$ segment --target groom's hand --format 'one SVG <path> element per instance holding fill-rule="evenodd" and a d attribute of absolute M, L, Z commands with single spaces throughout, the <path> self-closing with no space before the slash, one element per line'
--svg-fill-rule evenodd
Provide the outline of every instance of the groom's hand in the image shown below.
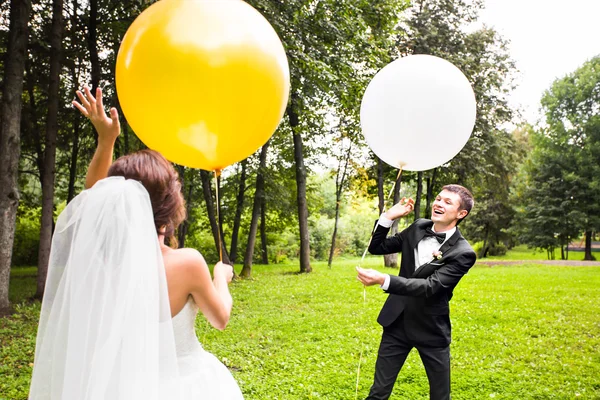
<path fill-rule="evenodd" d="M 357 278 L 363 285 L 367 286 L 378 285 L 382 285 L 385 281 L 385 274 L 375 270 L 371 269 L 364 269 L 357 266 L 356 270 L 358 274 Z"/>
<path fill-rule="evenodd" d="M 401 200 L 387 211 L 384 213 L 385 217 L 392 221 L 399 218 L 403 217 L 409 214 L 413 211 L 414 207 L 414 201 L 412 198 L 408 198 L 403 197 Z"/>

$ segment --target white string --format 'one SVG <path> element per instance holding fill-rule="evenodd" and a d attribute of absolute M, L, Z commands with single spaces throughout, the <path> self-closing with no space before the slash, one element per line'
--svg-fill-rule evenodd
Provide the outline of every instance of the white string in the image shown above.
<path fill-rule="evenodd" d="M 357 371 L 356 385 L 355 390 L 355 398 L 358 399 L 358 391 L 360 376 L 360 367 L 361 367 L 364 350 L 365 344 L 363 340 L 361 344 L 361 349 Z M 401 177 L 402 171 L 402 166 L 399 170 L 397 177 L 384 203 L 381 213 L 383 213 L 386 211 L 385 207 L 385 203 L 388 201 L 392 194 Z M 358 265 L 360 268 L 370 245 L 377 225 L 375 225 L 371 233 L 369 241 L 364 251 L 361 259 Z M 367 286 L 363 285 L 363 303 L 366 307 L 366 287 Z"/>

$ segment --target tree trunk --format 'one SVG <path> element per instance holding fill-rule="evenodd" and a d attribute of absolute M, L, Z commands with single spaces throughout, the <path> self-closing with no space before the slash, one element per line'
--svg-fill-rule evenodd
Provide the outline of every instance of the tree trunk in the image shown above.
<path fill-rule="evenodd" d="M 122 116 L 121 121 L 122 130 L 124 145 L 124 153 L 122 154 L 126 155 L 129 154 L 129 133 L 128 124 L 126 119 L 123 114 L 120 114 L 124 116 Z"/>
<path fill-rule="evenodd" d="M 77 165 L 79 146 L 79 137 L 80 131 L 79 118 L 78 111 L 73 113 L 74 114 L 73 127 L 73 137 L 71 153 L 71 158 L 69 168 L 69 179 L 67 199 L 67 204 L 74 198 L 75 194 L 75 184 L 77 177 Z"/>
<path fill-rule="evenodd" d="M 339 199 L 336 199 L 335 217 L 334 224 L 334 229 L 332 235 L 331 244 L 328 261 L 328 267 L 331 268 L 332 264 L 333 257 L 335 249 L 336 239 L 338 227 L 339 215 L 340 202 Z"/>
<path fill-rule="evenodd" d="M 420 208 L 421 205 L 422 191 L 423 173 L 424 172 L 420 171 L 417 174 L 417 190 L 414 208 L 414 221 L 415 221 L 421 217 Z"/>
<path fill-rule="evenodd" d="M 42 209 L 41 224 L 36 298 L 42 299 L 46 281 L 54 221 L 53 217 L 54 211 L 54 190 L 56 163 L 56 146 L 58 130 L 58 112 L 60 92 L 60 71 L 61 67 L 63 20 L 62 16 L 63 8 L 63 0 L 53 0 L 53 14 L 50 41 L 51 51 L 48 96 L 48 111 L 46 122 L 46 141 L 44 153 L 44 170 L 42 180 Z"/>
<path fill-rule="evenodd" d="M 185 245 L 185 241 L 189 228 L 191 221 L 190 213 L 192 208 L 192 204 L 193 188 L 194 183 L 193 181 L 195 170 L 192 170 L 187 173 L 189 177 L 187 185 L 187 195 L 185 199 L 186 203 L 186 219 L 183 221 L 178 230 L 178 247 L 182 249 Z M 183 172 L 179 174 L 183 177 L 185 176 Z M 185 171 L 182 166 L 181 170 Z"/>
<path fill-rule="evenodd" d="M 334 225 L 334 229 L 332 235 L 331 245 L 329 255 L 328 263 L 328 267 L 331 268 L 332 264 L 333 257 L 335 250 L 336 239 L 338 227 L 339 217 L 340 204 L 346 177 L 350 156 L 351 149 L 351 145 L 349 145 L 344 160 L 343 172 L 341 162 L 338 165 L 336 176 L 336 204 Z"/>
<path fill-rule="evenodd" d="M 101 76 L 101 69 L 99 59 L 97 41 L 97 22 L 98 0 L 90 0 L 89 5 L 90 9 L 88 25 L 88 49 L 90 54 L 92 94 L 95 96 L 95 91 L 100 82 Z"/>
<path fill-rule="evenodd" d="M 592 231 L 586 231 L 585 234 L 585 251 L 584 260 L 591 261 L 595 260 L 595 258 L 592 253 Z"/>
<path fill-rule="evenodd" d="M 224 250 L 227 247 L 223 227 L 223 216 L 221 204 L 221 192 L 222 194 L 221 185 L 221 176 L 220 171 L 216 176 L 216 187 L 218 191 L 219 196 L 217 198 L 217 202 L 216 206 L 218 207 L 218 224 L 220 235 L 221 241 Z M 227 256 L 228 262 L 226 263 L 230 264 L 232 263 L 230 259 L 229 255 Z"/>
<path fill-rule="evenodd" d="M 28 133 L 30 132 L 34 140 L 36 152 L 36 157 L 35 159 L 39 174 L 40 183 L 43 187 L 43 171 L 44 167 L 43 163 L 44 155 L 43 156 L 42 141 L 39 123 L 40 118 L 37 114 L 37 109 L 35 97 L 35 83 L 33 74 L 31 71 L 31 64 L 28 59 L 26 62 L 26 83 L 29 100 L 29 113 L 25 121 Z"/>
<path fill-rule="evenodd" d="M 77 165 L 79 146 L 80 124 L 80 120 L 81 116 L 79 111 L 73 109 L 71 113 L 73 117 L 73 132 L 71 153 L 71 157 L 69 167 L 69 178 L 67 200 L 68 204 L 75 196 L 75 184 L 77 177 Z M 79 31 L 78 14 L 77 12 L 79 8 L 77 0 L 72 0 L 71 27 L 70 35 L 76 35 Z M 77 91 L 79 83 L 79 77 L 77 73 L 76 64 L 74 59 L 71 64 L 71 78 L 74 86 L 73 89 Z"/>
<path fill-rule="evenodd" d="M 240 273 L 240 277 L 249 278 L 251 274 L 256 236 L 262 201 L 264 197 L 264 188 L 266 160 L 270 140 L 261 148 L 259 167 L 257 172 L 255 192 L 253 201 L 253 205 L 251 221 L 249 229 L 247 244 L 242 271 Z"/>
<path fill-rule="evenodd" d="M 87 30 L 88 34 L 87 38 L 88 50 L 90 55 L 91 73 L 91 92 L 95 97 L 95 92 L 100 82 L 101 76 L 101 68 L 98 54 L 97 35 L 97 22 L 98 0 L 89 0 L 89 7 L 90 10 Z M 92 129 L 92 134 L 94 138 L 95 145 L 97 146 L 98 142 L 98 135 L 95 129 Z"/>
<path fill-rule="evenodd" d="M 31 2 L 27 0 L 11 0 L 10 7 L 10 18 L 7 47 L 5 58 L 3 86 L 1 105 L 0 136 L 0 208 L 1 212 L 0 231 L 0 315 L 4 315 L 10 312 L 10 305 L 8 292 L 17 207 L 19 202 L 18 177 L 18 168 L 20 153 L 20 128 L 22 104 L 23 81 L 28 37 L 28 23 L 31 10 Z"/>
<path fill-rule="evenodd" d="M 75 195 L 75 184 L 77 177 L 77 165 L 79 146 L 80 124 L 80 120 L 81 116 L 79 111 L 73 110 L 71 112 L 73 116 L 73 133 L 71 155 L 69 170 L 69 179 L 67 199 L 67 204 L 71 201 Z M 73 83 L 76 84 L 78 80 L 74 61 L 71 67 L 71 75 Z M 75 26 L 76 22 L 76 11 L 73 15 L 72 25 Z M 77 10 L 78 8 L 76 0 L 73 4 L 73 9 Z"/>
<path fill-rule="evenodd" d="M 261 261 L 263 265 L 269 264 L 268 257 L 267 239 L 266 230 L 266 196 L 263 195 L 261 203 L 261 220 L 259 229 L 261 238 Z"/>
<path fill-rule="evenodd" d="M 486 227 L 485 231 L 483 243 L 482 247 L 478 256 L 479 258 L 483 258 L 487 257 L 489 250 L 490 246 L 489 245 L 489 231 Z"/>
<path fill-rule="evenodd" d="M 392 268 L 398 268 L 398 253 L 392 253 L 384 256 L 384 266 Z M 403 173 L 401 173 L 396 182 L 393 191 L 393 204 L 399 203 L 400 198 L 400 193 L 402 178 Z M 399 219 L 398 219 L 393 222 L 391 229 L 390 235 L 395 235 L 398 231 L 398 227 Z"/>
<path fill-rule="evenodd" d="M 236 197 L 236 210 L 234 218 L 230 250 L 230 259 L 232 263 L 235 263 L 237 259 L 238 236 L 241 223 L 241 219 L 243 211 L 245 196 L 246 175 L 247 171 L 247 158 L 240 162 L 241 166 L 240 179 L 238 189 L 238 193 Z"/>
<path fill-rule="evenodd" d="M 375 157 L 377 158 L 377 176 L 378 198 L 378 205 L 379 213 L 380 215 L 383 211 L 385 203 L 384 184 L 384 166 L 382 161 L 379 157 Z"/>
<path fill-rule="evenodd" d="M 310 263 L 310 248 L 308 224 L 308 209 L 306 197 L 306 170 L 303 157 L 303 147 L 302 138 L 299 129 L 299 117 L 295 107 L 296 101 L 292 93 L 292 104 L 286 108 L 293 134 L 294 153 L 297 189 L 297 199 L 300 242 L 300 272 L 304 273 L 308 273 L 312 271 Z"/>
<path fill-rule="evenodd" d="M 202 186 L 208 217 L 209 219 L 217 253 L 217 255 L 222 257 L 222 261 L 227 264 L 231 264 L 222 239 L 220 241 L 220 233 L 218 223 L 215 215 L 215 211 L 212 191 L 211 186 L 211 175 L 210 171 L 200 170 Z"/>
<path fill-rule="evenodd" d="M 435 187 L 436 176 L 437 174 L 438 168 L 434 168 L 431 178 L 427 178 L 427 188 L 426 201 L 425 218 L 430 218 L 431 216 L 431 211 L 432 203 L 434 198 L 433 191 Z"/>

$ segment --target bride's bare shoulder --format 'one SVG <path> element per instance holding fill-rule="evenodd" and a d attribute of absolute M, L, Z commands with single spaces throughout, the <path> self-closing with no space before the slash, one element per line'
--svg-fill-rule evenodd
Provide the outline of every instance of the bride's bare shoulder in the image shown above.
<path fill-rule="evenodd" d="M 190 273 L 195 273 L 202 272 L 202 270 L 208 271 L 208 267 L 201 253 L 195 249 L 191 248 L 183 248 L 179 249 L 172 249 L 167 251 L 163 255 L 166 265 L 170 268 L 174 268 Z"/>
<path fill-rule="evenodd" d="M 170 249 L 162 254 L 165 259 L 170 264 L 180 266 L 189 265 L 206 264 L 205 260 L 199 251 L 195 249 L 191 248 L 182 248 L 178 249 Z"/>

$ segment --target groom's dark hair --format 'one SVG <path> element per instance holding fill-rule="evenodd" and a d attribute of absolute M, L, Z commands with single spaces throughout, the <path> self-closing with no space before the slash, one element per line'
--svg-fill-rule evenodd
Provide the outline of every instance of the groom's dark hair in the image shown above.
<path fill-rule="evenodd" d="M 460 198 L 460 203 L 459 210 L 467 210 L 467 216 L 462 218 L 457 221 L 457 225 L 468 216 L 474 204 L 474 198 L 471 192 L 466 188 L 460 185 L 454 184 L 443 186 L 442 191 L 445 190 L 458 194 Z"/>
<path fill-rule="evenodd" d="M 185 201 L 181 193 L 181 185 L 178 174 L 171 163 L 156 151 L 146 149 L 118 158 L 111 166 L 108 172 L 108 176 L 121 176 L 141 182 L 148 192 L 152 207 L 157 234 L 164 234 L 166 243 L 175 248 L 177 247 L 177 240 L 174 232 L 186 217 L 186 210 Z"/>

